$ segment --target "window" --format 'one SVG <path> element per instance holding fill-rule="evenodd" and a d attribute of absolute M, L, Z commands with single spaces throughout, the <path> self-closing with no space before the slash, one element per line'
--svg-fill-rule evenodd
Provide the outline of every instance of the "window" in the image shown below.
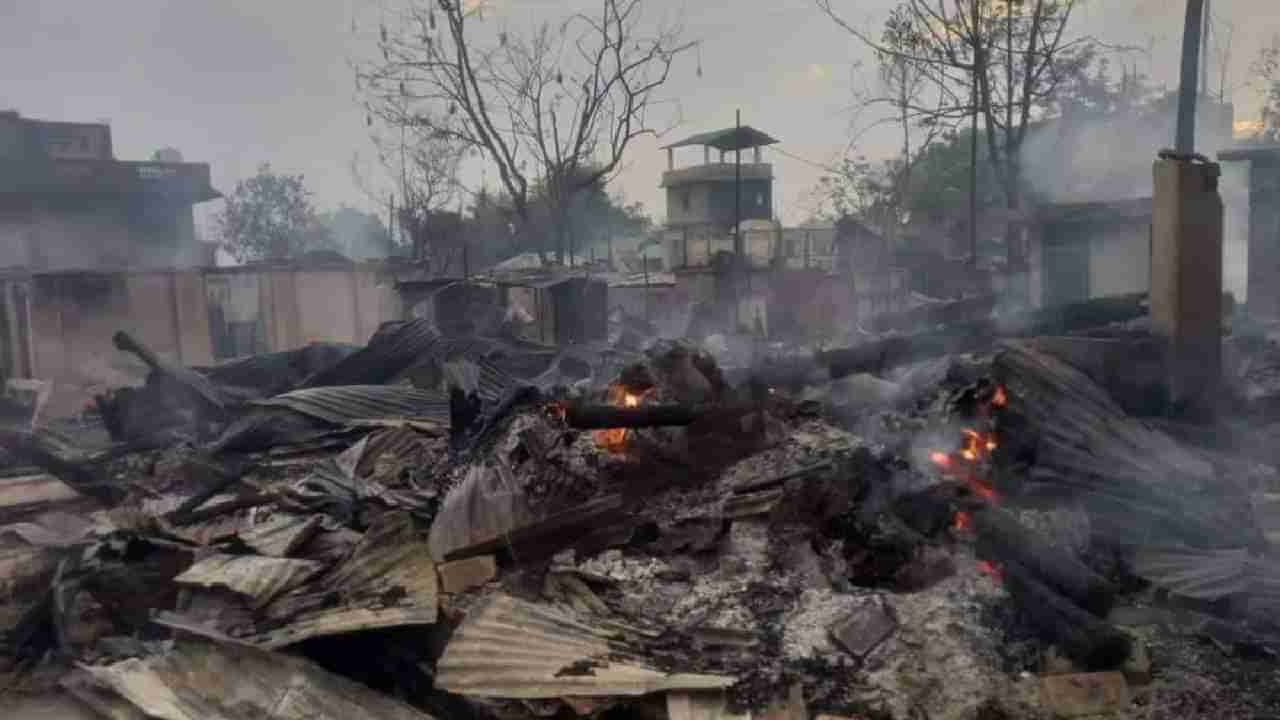
<path fill-rule="evenodd" d="M 756 193 L 756 205 L 762 207 L 764 204 L 764 197 L 763 193 Z"/>

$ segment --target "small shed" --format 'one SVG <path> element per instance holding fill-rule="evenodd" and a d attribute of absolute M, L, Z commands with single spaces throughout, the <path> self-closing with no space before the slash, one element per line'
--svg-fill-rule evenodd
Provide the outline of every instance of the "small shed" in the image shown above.
<path fill-rule="evenodd" d="M 521 277 L 496 277 L 492 280 L 499 290 L 500 301 L 508 310 L 508 315 L 523 318 L 524 334 L 537 342 L 563 345 L 608 340 L 608 283 L 603 277 L 558 271 L 549 271 L 538 275 L 525 274 Z"/>
<path fill-rule="evenodd" d="M 1150 285 L 1152 198 L 1137 198 L 1118 202 L 1057 204 L 1040 207 L 1034 217 L 1031 247 L 1031 298 L 1046 306 L 1082 301 L 1092 298 L 1149 291 Z"/>

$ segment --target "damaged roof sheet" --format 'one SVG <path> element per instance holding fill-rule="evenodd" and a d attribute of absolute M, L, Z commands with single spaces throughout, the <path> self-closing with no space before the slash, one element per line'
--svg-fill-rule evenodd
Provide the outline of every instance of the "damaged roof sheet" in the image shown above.
<path fill-rule="evenodd" d="M 366 347 L 344 358 L 334 365 L 312 376 L 304 385 L 311 387 L 386 383 L 407 368 L 440 340 L 440 336 L 430 321 L 423 319 L 385 323 L 374 335 Z"/>
<path fill-rule="evenodd" d="M 430 720 L 430 716 L 384 694 L 327 671 L 307 660 L 235 644 L 188 640 L 161 654 L 124 660 L 111 665 L 84 667 L 66 683 L 68 691 L 106 717 L 151 718 L 162 720 L 278 720 Z"/>
<path fill-rule="evenodd" d="M 262 607 L 280 594 L 300 585 L 321 571 L 325 566 L 321 563 L 305 560 L 252 556 L 248 555 L 238 556 L 218 553 L 203 558 L 175 578 L 176 583 L 204 587 L 221 587 L 248 598 L 254 607 Z"/>
<path fill-rule="evenodd" d="M 409 417 L 431 419 L 447 425 L 449 421 L 449 403 L 441 394 L 406 386 L 355 385 L 311 388 L 295 391 L 254 403 L 268 407 L 281 407 L 337 425 L 342 425 L 364 419 Z"/>
<path fill-rule="evenodd" d="M 633 696 L 675 689 L 723 689 L 735 683 L 733 676 L 669 673 L 655 669 L 627 647 L 619 635 L 550 606 L 527 602 L 499 593 L 472 609 L 449 643 L 436 668 L 436 687 L 455 693 L 472 696 L 526 699 L 577 697 Z"/>
<path fill-rule="evenodd" d="M 240 531 L 239 536 L 240 540 L 260 554 L 269 557 L 286 557 L 291 554 L 313 536 L 320 528 L 322 515 L 298 515 L 286 513 L 276 513 L 264 522 L 251 526 Z"/>
<path fill-rule="evenodd" d="M 1180 547 L 1153 548 L 1141 549 L 1134 557 L 1133 564 L 1135 573 L 1153 583 L 1185 597 L 1206 600 L 1214 600 L 1231 595 L 1248 594 L 1272 604 L 1280 605 L 1280 563 L 1251 553 L 1246 549 L 1211 549 Z"/>
<path fill-rule="evenodd" d="M 315 583 L 302 586 L 278 599 L 266 608 L 266 614 L 286 624 L 248 639 L 256 644 L 269 648 L 281 647 L 313 637 L 386 627 L 433 624 L 437 618 L 438 577 L 425 542 L 410 514 L 401 512 L 383 516 L 366 534 L 346 561 Z M 337 604 L 331 606 L 329 598 L 336 598 Z"/>

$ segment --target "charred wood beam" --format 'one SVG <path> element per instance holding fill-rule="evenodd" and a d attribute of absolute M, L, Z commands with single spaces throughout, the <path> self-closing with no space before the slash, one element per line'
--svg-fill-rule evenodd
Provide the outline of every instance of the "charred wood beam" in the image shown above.
<path fill-rule="evenodd" d="M 661 405 L 630 407 L 621 407 L 610 405 L 570 405 L 566 412 L 566 422 L 572 428 L 581 430 L 596 429 L 626 428 L 631 429 L 639 428 L 673 426 L 687 426 L 692 424 L 706 413 L 692 407 L 680 405 Z"/>
<path fill-rule="evenodd" d="M 1061 334 L 1076 332 L 1136 318 L 1147 314 L 1146 293 L 1139 293 L 1101 298 L 969 323 L 956 324 L 942 330 L 890 338 L 818 354 L 818 362 L 827 366 L 833 379 L 859 373 L 879 374 L 898 366 L 949 354 L 966 352 L 989 346 L 998 338 Z"/>
<path fill-rule="evenodd" d="M 1002 566 L 1004 582 L 1017 605 L 1030 620 L 1044 639 L 1059 645 L 1068 657 L 1090 671 L 1116 668 L 1127 659 L 1131 649 L 1131 641 L 1126 634 L 1084 610 L 1037 579 L 1032 571 L 1015 561 L 1006 560 Z"/>
<path fill-rule="evenodd" d="M 114 504 L 124 496 L 124 490 L 104 480 L 92 463 L 85 459 L 68 457 L 65 448 L 60 447 L 41 433 L 21 430 L 0 429 L 0 446 L 20 462 L 35 466 L 49 473 L 81 494 Z"/>
<path fill-rule="evenodd" d="M 996 562 L 1015 562 L 1054 590 L 1079 606 L 1099 616 L 1105 616 L 1114 605 L 1116 589 L 1108 582 L 1066 551 L 1052 545 L 1027 530 L 1013 517 L 1002 510 L 989 508 L 973 514 L 979 555 Z"/>
<path fill-rule="evenodd" d="M 134 354 L 146 364 L 152 372 L 168 379 L 182 387 L 214 418 L 224 418 L 227 413 L 226 404 L 217 388 L 208 379 L 191 369 L 171 363 L 161 358 L 126 331 L 117 331 L 113 337 L 113 342 L 117 349 Z"/>

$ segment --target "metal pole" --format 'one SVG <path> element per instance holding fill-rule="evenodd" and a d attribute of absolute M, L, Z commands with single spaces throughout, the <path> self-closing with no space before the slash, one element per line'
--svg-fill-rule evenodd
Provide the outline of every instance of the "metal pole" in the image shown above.
<path fill-rule="evenodd" d="M 735 203 L 734 242 L 735 262 L 740 267 L 746 264 L 743 251 L 743 244 L 741 236 L 741 150 L 739 146 L 735 152 Z M 740 299 L 738 282 L 735 282 L 733 295 L 734 303 L 734 310 L 733 314 L 735 327 L 734 332 L 740 324 Z M 741 111 L 737 109 L 735 119 L 735 147 L 740 141 L 740 123 Z M 738 273 L 730 273 L 732 277 Z"/>
<path fill-rule="evenodd" d="M 642 262 L 645 292 L 644 295 L 644 302 L 645 320 L 647 324 L 650 320 L 650 286 L 647 260 L 647 256 L 642 253 Z"/>
<path fill-rule="evenodd" d="M 1179 155 L 1186 156 L 1193 154 L 1194 148 L 1196 101 L 1200 40 L 1205 0 L 1188 0 L 1183 39 L 1177 120 L 1176 151 Z"/>
<path fill-rule="evenodd" d="M 977 200 L 978 186 L 978 146 L 979 80 L 981 48 L 975 46 L 974 66 L 972 95 L 970 162 L 969 225 L 970 265 L 976 267 L 978 254 L 978 204 Z M 976 28 L 977 11 L 975 0 L 974 11 Z"/>

